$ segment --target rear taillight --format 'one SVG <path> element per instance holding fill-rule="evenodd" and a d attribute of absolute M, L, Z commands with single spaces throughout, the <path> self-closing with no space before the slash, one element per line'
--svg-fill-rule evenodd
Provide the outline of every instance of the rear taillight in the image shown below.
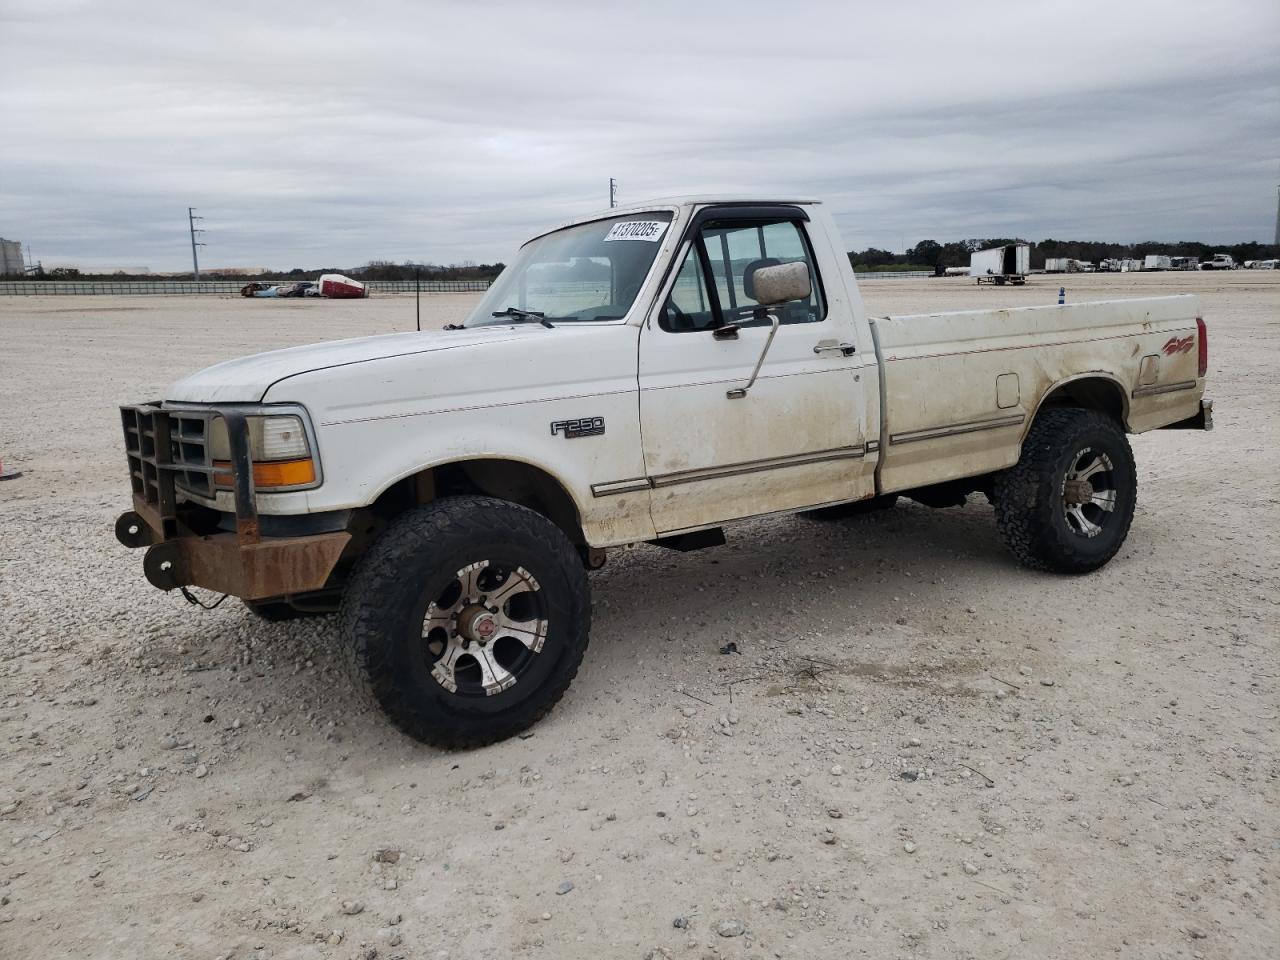
<path fill-rule="evenodd" d="M 1198 335 L 1197 339 L 1198 349 L 1198 377 L 1202 378 L 1206 376 L 1208 367 L 1208 347 L 1207 328 L 1203 319 L 1197 316 L 1196 320 Z"/>

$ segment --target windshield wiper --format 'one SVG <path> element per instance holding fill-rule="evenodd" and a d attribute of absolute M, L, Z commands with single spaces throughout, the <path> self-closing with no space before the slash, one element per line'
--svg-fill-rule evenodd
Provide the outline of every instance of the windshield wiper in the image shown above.
<path fill-rule="evenodd" d="M 547 320 L 544 313 L 526 310 L 514 307 L 509 307 L 502 311 L 496 311 L 492 313 L 492 317 L 506 317 L 523 322 L 537 322 L 550 329 L 554 329 L 553 324 Z"/>

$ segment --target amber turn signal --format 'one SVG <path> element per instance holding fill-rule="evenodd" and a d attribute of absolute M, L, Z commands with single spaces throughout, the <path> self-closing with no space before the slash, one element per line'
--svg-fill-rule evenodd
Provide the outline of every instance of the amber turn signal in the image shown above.
<path fill-rule="evenodd" d="M 283 461 L 253 463 L 254 484 L 256 488 L 299 486 L 313 484 L 316 478 L 314 463 L 311 458 Z M 229 489 L 233 486 L 230 461 L 215 460 L 213 464 L 215 485 L 220 488 Z"/>

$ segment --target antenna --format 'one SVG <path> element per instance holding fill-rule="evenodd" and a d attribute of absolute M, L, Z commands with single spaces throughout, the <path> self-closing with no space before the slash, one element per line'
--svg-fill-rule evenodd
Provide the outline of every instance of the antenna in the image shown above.
<path fill-rule="evenodd" d="M 610 208 L 616 207 L 616 180 L 612 176 L 609 180 L 609 204 Z"/>
<path fill-rule="evenodd" d="M 194 227 L 194 221 L 198 219 L 202 220 L 205 218 L 194 215 L 194 208 L 189 207 L 188 212 L 193 262 L 193 276 L 194 280 L 199 281 L 200 277 L 199 272 L 197 252 L 197 247 L 208 245 L 196 240 L 196 234 L 205 232 L 203 229 Z"/>

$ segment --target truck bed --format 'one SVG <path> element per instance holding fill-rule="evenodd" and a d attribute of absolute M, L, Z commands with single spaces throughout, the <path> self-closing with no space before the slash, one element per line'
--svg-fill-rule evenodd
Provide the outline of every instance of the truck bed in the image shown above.
<path fill-rule="evenodd" d="M 1204 385 L 1198 375 L 1196 341 L 1199 304 L 1193 295 L 876 318 L 871 321 L 877 356 L 881 363 L 879 489 L 887 493 L 1006 468 L 1018 460 L 1021 441 L 1040 404 L 1067 391 L 1099 391 L 1113 404 L 1130 432 L 1142 432 L 1185 419 L 1196 414 Z"/>

